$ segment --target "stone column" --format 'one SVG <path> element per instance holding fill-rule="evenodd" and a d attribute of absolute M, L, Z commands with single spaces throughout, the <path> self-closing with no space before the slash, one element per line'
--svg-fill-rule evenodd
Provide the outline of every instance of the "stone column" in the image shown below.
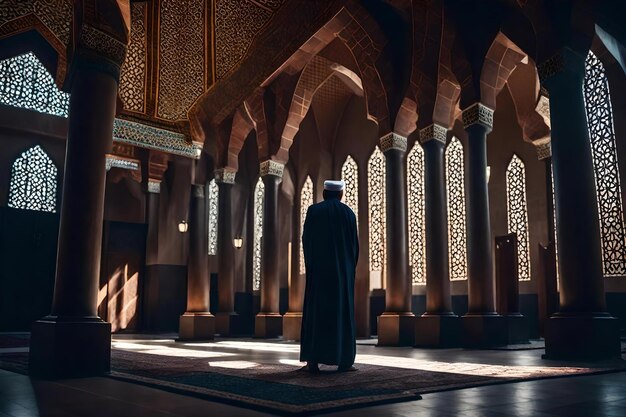
<path fill-rule="evenodd" d="M 549 319 L 546 328 L 546 357 L 557 359 L 597 359 L 620 357 L 619 322 L 606 311 L 598 213 L 593 164 L 582 89 L 586 54 L 565 47 L 538 68 L 542 83 L 549 93 L 552 135 L 551 139 L 552 159 L 554 179 L 560 283 L 560 311 Z"/>
<path fill-rule="evenodd" d="M 415 346 L 436 347 L 453 347 L 459 345 L 460 325 L 458 318 L 452 311 L 450 291 L 447 210 L 447 199 L 445 181 L 445 172 L 444 151 L 446 142 L 447 128 L 434 124 L 420 130 L 420 138 L 424 151 L 425 173 L 424 171 L 425 199 L 426 255 L 427 306 L 426 313 L 415 319 Z"/>
<path fill-rule="evenodd" d="M 268 160 L 260 163 L 260 173 L 264 186 L 264 199 L 261 272 L 261 309 L 255 319 L 255 337 L 266 338 L 273 338 L 282 334 L 282 317 L 279 312 L 279 295 L 280 291 L 279 270 L 279 238 L 278 215 L 278 198 L 279 184 L 282 179 L 284 165 L 272 160 Z"/>
<path fill-rule="evenodd" d="M 494 271 L 490 221 L 487 176 L 487 134 L 491 131 L 493 124 L 493 110 L 480 103 L 475 103 L 464 110 L 462 116 L 464 126 L 468 136 L 468 149 L 466 154 L 467 228 L 468 292 L 468 312 L 462 319 L 462 342 L 464 346 L 485 346 L 506 344 L 506 324 L 502 317 L 497 314 L 495 310 Z"/>
<path fill-rule="evenodd" d="M 234 251 L 232 223 L 232 210 L 231 191 L 235 181 L 236 171 L 220 169 L 215 172 L 215 181 L 219 188 L 218 201 L 218 245 L 217 249 L 218 271 L 218 311 L 215 315 L 216 332 L 224 336 L 240 333 L 240 322 L 239 317 L 234 310 Z"/>
<path fill-rule="evenodd" d="M 382 346 L 414 345 L 414 321 L 415 317 L 411 310 L 412 285 L 408 265 L 408 232 L 406 186 L 405 156 L 407 149 L 407 138 L 394 133 L 390 133 L 380 138 L 381 149 L 385 156 L 386 164 L 386 246 L 387 283 L 385 299 L 385 312 L 378 318 L 378 343 Z"/>
<path fill-rule="evenodd" d="M 110 341 L 111 325 L 97 316 L 97 297 L 99 283 L 105 185 L 105 168 L 106 154 L 111 152 L 119 73 L 119 68 L 95 53 L 84 55 L 78 51 L 71 68 L 71 91 L 62 202 L 61 206 L 56 275 L 52 308 L 50 315 L 35 322 L 32 327 L 29 365 L 31 374 L 49 376 L 67 376 L 94 375 L 109 371 L 110 365 Z"/>
<path fill-rule="evenodd" d="M 187 306 L 186 311 L 180 318 L 179 336 L 181 340 L 212 340 L 215 332 L 215 318 L 210 312 L 210 287 L 208 265 L 208 232 L 206 218 L 205 186 L 192 184 L 191 197 L 189 216 L 189 249 L 187 269 Z"/>
<path fill-rule="evenodd" d="M 305 276 L 300 274 L 300 252 L 302 244 L 301 238 L 302 234 L 301 225 L 301 201 L 297 197 L 294 202 L 293 215 L 293 227 L 292 250 L 291 257 L 292 261 L 291 266 L 291 279 L 289 285 L 289 310 L 283 317 L 283 340 L 300 341 L 303 310 L 303 303 L 305 284 Z"/>

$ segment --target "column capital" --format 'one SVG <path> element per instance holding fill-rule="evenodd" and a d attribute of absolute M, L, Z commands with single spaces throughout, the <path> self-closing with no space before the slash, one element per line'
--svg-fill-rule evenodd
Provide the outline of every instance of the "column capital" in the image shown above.
<path fill-rule="evenodd" d="M 148 193 L 150 193 L 159 194 L 161 190 L 161 180 L 154 179 L 150 178 L 148 182 Z"/>
<path fill-rule="evenodd" d="M 270 175 L 275 177 L 282 178 L 285 165 L 282 163 L 272 160 L 267 160 L 260 163 L 260 176 L 262 177 Z"/>
<path fill-rule="evenodd" d="M 544 160 L 552 157 L 551 141 L 546 143 L 544 143 L 536 145 L 536 150 L 538 159 L 540 160 Z"/>
<path fill-rule="evenodd" d="M 194 198 L 204 198 L 205 196 L 205 187 L 204 185 L 192 184 L 192 194 Z"/>
<path fill-rule="evenodd" d="M 232 170 L 224 168 L 220 168 L 220 169 L 215 170 L 214 175 L 215 173 L 215 179 L 216 183 L 221 184 L 219 183 L 226 184 L 234 184 L 235 182 L 236 175 L 237 171 Z"/>
<path fill-rule="evenodd" d="M 554 76 L 567 70 L 577 73 L 581 76 L 584 76 L 584 64 L 586 57 L 580 54 L 579 52 L 567 47 L 557 50 L 555 54 L 554 54 L 544 61 L 537 65 L 538 76 L 542 85 Z"/>
<path fill-rule="evenodd" d="M 407 138 L 396 133 L 390 132 L 380 138 L 380 146 L 383 153 L 393 149 L 398 150 L 402 152 L 407 152 Z"/>
<path fill-rule="evenodd" d="M 419 131 L 419 139 L 422 144 L 432 140 L 435 140 L 443 144 L 447 143 L 446 142 L 447 136 L 447 128 L 437 124 L 432 124 L 424 128 Z"/>
<path fill-rule="evenodd" d="M 479 102 L 477 102 L 462 111 L 462 119 L 464 128 L 466 129 L 471 126 L 477 124 L 481 125 L 491 130 L 493 127 L 493 120 L 494 110 L 490 108 Z"/>

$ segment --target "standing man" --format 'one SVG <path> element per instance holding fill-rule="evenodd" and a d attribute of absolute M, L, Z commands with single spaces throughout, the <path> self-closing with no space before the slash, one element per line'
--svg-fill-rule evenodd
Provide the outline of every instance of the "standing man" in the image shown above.
<path fill-rule="evenodd" d="M 342 181 L 325 181 L 323 195 L 324 201 L 309 207 L 305 220 L 302 240 L 306 267 L 306 280 L 301 337 L 301 347 L 300 360 L 308 363 L 303 369 L 312 372 L 319 372 L 318 364 L 337 365 L 339 371 L 357 370 L 353 367 L 356 351 L 354 309 L 354 295 L 355 271 L 358 258 L 359 248 L 355 213 L 341 201 L 346 183 Z"/>

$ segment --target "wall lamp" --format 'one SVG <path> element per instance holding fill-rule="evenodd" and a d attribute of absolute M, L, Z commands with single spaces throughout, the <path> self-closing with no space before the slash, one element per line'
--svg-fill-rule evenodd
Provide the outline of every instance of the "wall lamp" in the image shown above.
<path fill-rule="evenodd" d="M 178 229 L 180 233 L 186 233 L 188 230 L 188 224 L 185 220 L 181 220 L 181 221 L 178 225 Z"/>
<path fill-rule="evenodd" d="M 243 245 L 243 239 L 240 237 L 233 239 L 233 243 L 235 248 L 240 249 Z"/>

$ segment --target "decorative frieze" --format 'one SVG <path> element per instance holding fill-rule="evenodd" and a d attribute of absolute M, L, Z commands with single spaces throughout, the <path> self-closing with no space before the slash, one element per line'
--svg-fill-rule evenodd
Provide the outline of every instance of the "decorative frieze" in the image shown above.
<path fill-rule="evenodd" d="M 122 119 L 114 119 L 113 140 L 115 142 L 125 143 L 140 147 L 162 151 L 168 153 L 175 154 L 195 159 L 199 158 L 200 154 L 197 149 L 199 145 L 187 142 L 184 135 L 182 134 Z"/>
<path fill-rule="evenodd" d="M 217 169 L 215 172 L 215 179 L 216 183 L 234 184 L 235 182 L 236 175 L 236 171 L 235 171 L 222 168 L 221 169 Z"/>
<path fill-rule="evenodd" d="M 489 129 L 493 129 L 493 118 L 494 110 L 486 106 L 479 102 L 478 102 L 466 108 L 462 113 L 462 119 L 465 130 L 472 125 L 479 124 Z"/>
<path fill-rule="evenodd" d="M 421 129 L 419 133 L 420 141 L 422 144 L 427 142 L 431 140 L 435 140 L 440 142 L 444 144 L 446 143 L 447 133 L 447 129 L 444 127 L 437 124 L 433 124 L 423 129 Z"/>
<path fill-rule="evenodd" d="M 407 151 L 407 138 L 396 133 L 390 132 L 380 138 L 380 146 L 383 153 L 393 149 L 405 152 Z"/>
<path fill-rule="evenodd" d="M 122 157 L 117 155 L 106 155 L 106 171 L 108 171 L 112 168 L 118 168 L 130 170 L 135 171 L 140 171 L 140 161 L 134 159 Z"/>
<path fill-rule="evenodd" d="M 283 173 L 284 169 L 284 164 L 273 160 L 267 160 L 260 163 L 260 176 L 262 177 L 268 175 L 276 176 L 282 178 Z"/>
<path fill-rule="evenodd" d="M 544 143 L 537 145 L 536 144 L 536 149 L 537 155 L 539 160 L 544 160 L 549 158 L 552 156 L 551 149 L 551 142 L 546 142 L 548 143 Z"/>
<path fill-rule="evenodd" d="M 127 45 L 108 34 L 87 24 L 84 24 L 80 34 L 80 45 L 85 48 L 90 50 L 105 58 L 120 67 L 124 61 L 127 50 Z"/>
<path fill-rule="evenodd" d="M 152 193 L 159 194 L 161 190 L 161 181 L 159 180 L 149 179 L 148 184 L 148 193 Z"/>
<path fill-rule="evenodd" d="M 541 83 L 544 83 L 548 79 L 560 72 L 565 68 L 566 62 L 565 58 L 561 50 L 555 54 L 542 63 L 537 65 L 537 69 L 539 77 Z"/>

